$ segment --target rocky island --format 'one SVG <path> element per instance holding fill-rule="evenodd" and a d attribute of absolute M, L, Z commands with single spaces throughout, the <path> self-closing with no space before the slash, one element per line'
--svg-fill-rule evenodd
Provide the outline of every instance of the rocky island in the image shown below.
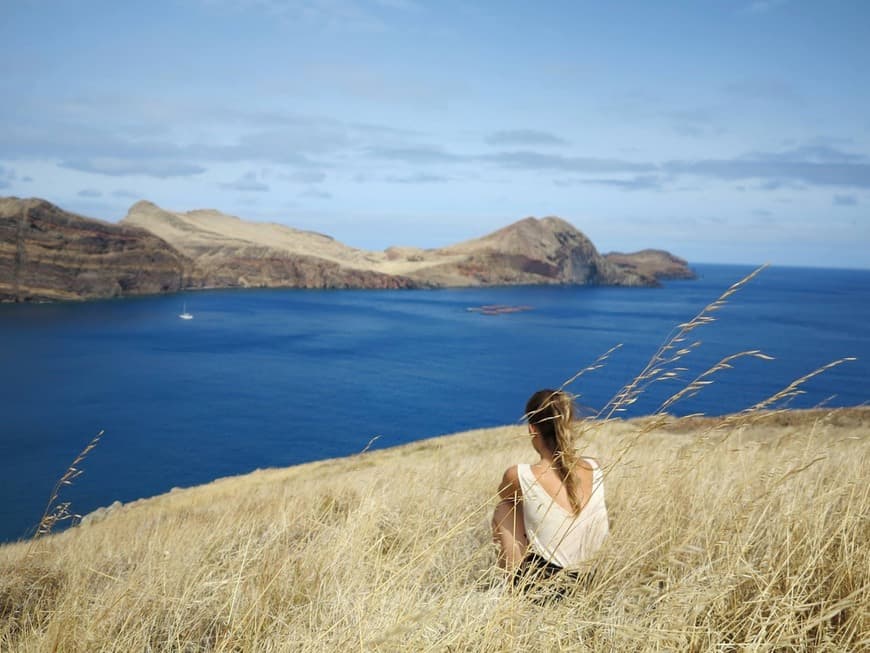
<path fill-rule="evenodd" d="M 485 236 L 442 248 L 391 247 L 379 252 L 352 248 L 326 235 L 273 223 L 251 222 L 213 210 L 170 212 L 144 200 L 133 205 L 119 224 L 81 217 L 40 199 L 1 198 L 0 203 L 0 301 L 40 301 L 86 299 L 208 288 L 276 287 L 311 288 L 419 288 L 551 284 L 654 286 L 663 278 L 694 278 L 686 262 L 666 252 L 647 250 L 634 254 L 601 254 L 581 231 L 558 217 L 526 218 Z"/>

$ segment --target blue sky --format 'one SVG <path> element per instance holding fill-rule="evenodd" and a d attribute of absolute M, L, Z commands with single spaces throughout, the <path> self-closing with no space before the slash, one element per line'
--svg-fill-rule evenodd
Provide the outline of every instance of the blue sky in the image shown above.
<path fill-rule="evenodd" d="M 693 261 L 870 268 L 870 82 L 870 3 L 862 1 L 704 0 L 673 2 L 429 2 L 417 0 L 1 0 L 0 22 L 0 194 L 44 198 L 85 215 L 118 221 L 139 198 L 179 211 L 209 207 L 244 217 L 321 231 L 351 245 L 379 250 L 393 244 L 435 247 L 483 234 L 526 216 L 560 215 L 584 231 L 602 251 L 662 247 Z"/>

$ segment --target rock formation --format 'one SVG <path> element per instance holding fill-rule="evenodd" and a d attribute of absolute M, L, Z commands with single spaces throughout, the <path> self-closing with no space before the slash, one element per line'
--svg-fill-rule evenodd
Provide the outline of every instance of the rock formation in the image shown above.
<path fill-rule="evenodd" d="M 217 286 L 382 287 L 455 287 L 489 285 L 542 284 L 588 284 L 642 286 L 657 285 L 657 270 L 652 263 L 634 268 L 626 263 L 633 255 L 615 262 L 599 254 L 590 240 L 572 225 L 558 218 L 526 218 L 481 238 L 438 249 L 391 247 L 381 252 L 354 249 L 322 234 L 294 229 L 278 224 L 249 222 L 210 209 L 175 214 L 147 202 L 139 202 L 132 207 L 122 222 L 150 230 L 196 262 L 193 285 Z"/>
<path fill-rule="evenodd" d="M 688 266 L 687 261 L 662 250 L 652 249 L 647 249 L 628 254 L 616 252 L 606 254 L 604 258 L 623 270 L 633 272 L 646 277 L 651 277 L 658 280 L 671 279 L 695 279 L 696 275 Z"/>
<path fill-rule="evenodd" d="M 0 198 L 0 301 L 33 301 L 86 299 L 177 291 L 185 285 L 185 272 L 192 263 L 163 241 L 147 231 L 86 218 L 66 212 L 43 200 L 34 199 Z"/>
<path fill-rule="evenodd" d="M 351 248 L 326 235 L 276 224 L 250 222 L 212 210 L 172 213 L 148 202 L 137 202 L 118 225 L 70 214 L 43 200 L 0 199 L 0 301 L 30 301 L 91 298 L 176 291 L 181 289 L 239 287 L 359 288 L 404 288 L 536 284 L 577 284 L 653 286 L 662 278 L 690 278 L 694 276 L 684 261 L 664 252 L 649 249 L 635 254 L 600 255 L 589 239 L 569 223 L 554 217 L 524 219 L 481 238 L 438 249 L 391 247 L 381 252 Z"/>
<path fill-rule="evenodd" d="M 654 277 L 643 275 L 629 269 L 622 269 L 603 258 L 585 235 L 566 221 L 553 217 L 539 219 L 528 217 L 484 237 L 435 251 L 437 255 L 455 258 L 417 273 L 446 285 L 464 286 L 471 285 L 561 284 L 647 286 L 656 284 Z"/>

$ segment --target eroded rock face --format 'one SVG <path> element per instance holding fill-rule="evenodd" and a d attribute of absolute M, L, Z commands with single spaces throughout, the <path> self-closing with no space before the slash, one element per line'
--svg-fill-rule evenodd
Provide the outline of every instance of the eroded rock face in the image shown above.
<path fill-rule="evenodd" d="M 198 261 L 188 287 L 195 288 L 276 287 L 316 289 L 343 289 L 354 288 L 393 289 L 426 287 L 425 283 L 402 276 L 385 274 L 377 272 L 343 267 L 337 263 L 311 256 L 294 255 L 271 251 L 251 251 L 243 249 L 225 253 L 220 256 Z"/>
<path fill-rule="evenodd" d="M 32 199 L 0 198 L 0 301 L 78 300 L 175 291 L 183 287 L 188 261 L 163 240 L 146 231 L 85 218 L 66 212 L 44 200 Z"/>

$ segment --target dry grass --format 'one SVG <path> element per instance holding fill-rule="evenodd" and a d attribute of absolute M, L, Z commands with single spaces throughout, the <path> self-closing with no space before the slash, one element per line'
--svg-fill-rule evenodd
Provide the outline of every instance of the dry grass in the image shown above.
<path fill-rule="evenodd" d="M 97 523 L 40 539 L 28 558 L 28 542 L 0 548 L 0 650 L 7 651 L 223 651 L 708 650 L 866 650 L 870 643 L 870 493 L 867 482 L 870 409 L 780 413 L 724 433 L 714 429 L 728 420 L 669 420 L 637 442 L 650 420 L 600 422 L 586 435 L 586 444 L 604 460 L 614 460 L 631 443 L 620 464 L 608 469 L 607 496 L 613 532 L 597 562 L 595 581 L 560 602 L 543 606 L 503 589 L 488 533 L 494 490 L 504 466 L 533 456 L 521 427 L 506 427 L 450 436 L 348 458 L 231 478 L 124 506 Z"/>

